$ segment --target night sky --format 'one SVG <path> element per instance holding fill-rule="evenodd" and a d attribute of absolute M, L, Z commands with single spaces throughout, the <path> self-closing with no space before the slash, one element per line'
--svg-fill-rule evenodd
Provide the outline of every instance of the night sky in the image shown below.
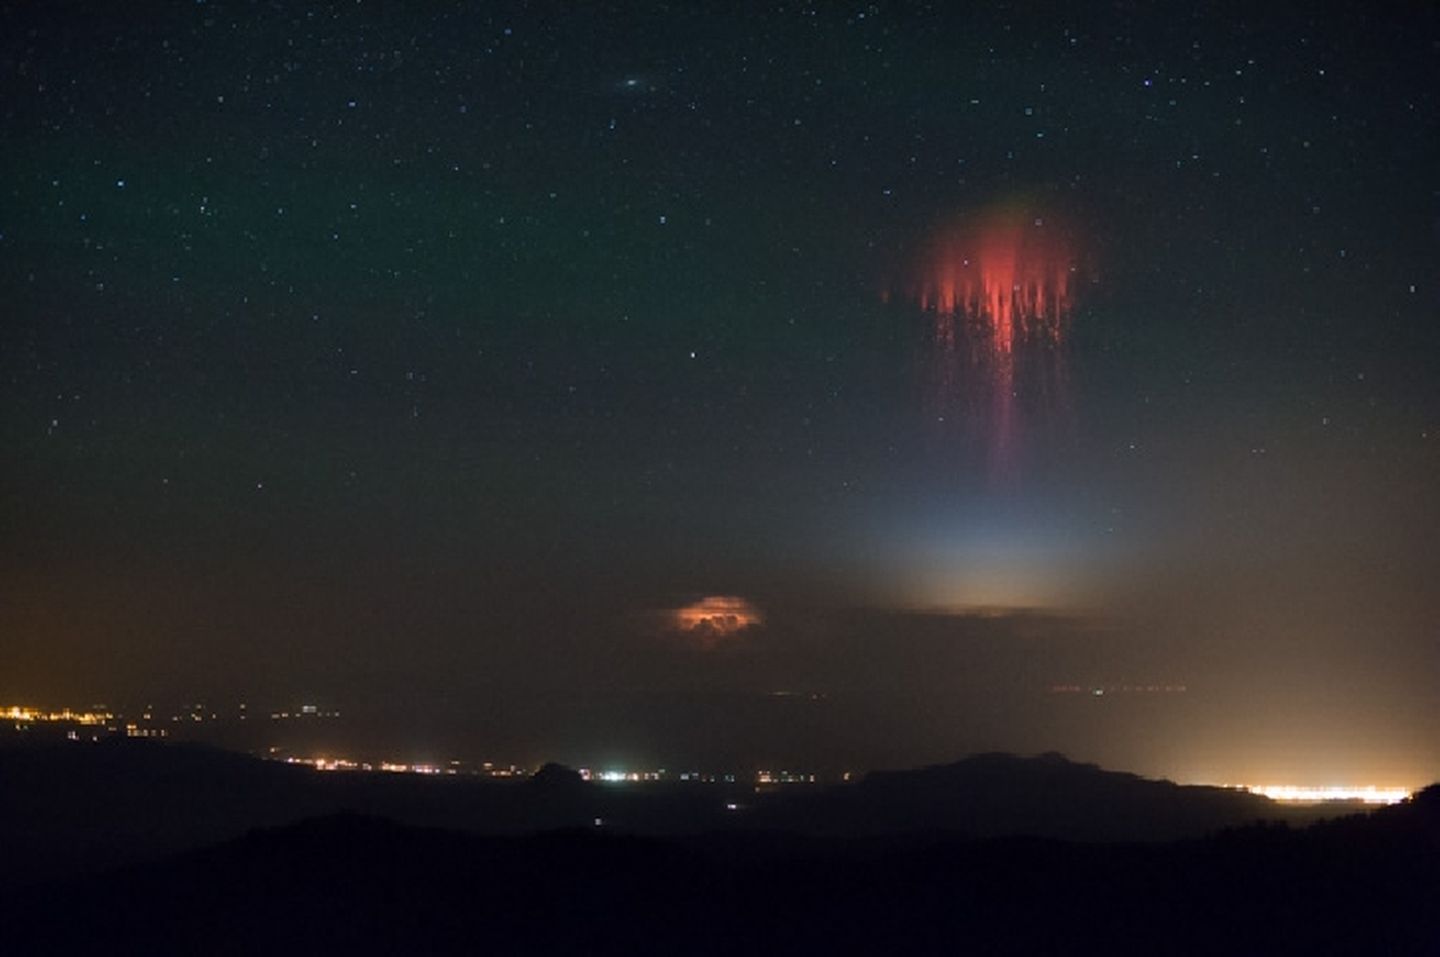
<path fill-rule="evenodd" d="M 1440 14 L 1361 5 L 1323 15 L 1272 4 L 780 4 L 202 3 L 5 3 L 0 20 L 0 700 L 52 704 L 181 700 L 324 703 L 363 717 L 406 754 L 740 766 L 874 767 L 946 760 L 977 750 L 1048 751 L 1181 780 L 1420 784 L 1440 777 Z M 1002 250 L 1035 267 L 1044 250 L 1068 287 L 1049 331 L 1002 346 L 991 315 L 922 301 L 942 259 Z"/>

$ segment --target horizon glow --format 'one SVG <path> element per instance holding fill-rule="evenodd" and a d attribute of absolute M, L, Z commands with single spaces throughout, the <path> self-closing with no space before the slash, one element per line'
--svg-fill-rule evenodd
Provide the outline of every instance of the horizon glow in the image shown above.
<path fill-rule="evenodd" d="M 1410 799 L 1413 793 L 1410 789 L 1402 787 L 1352 786 L 1337 786 L 1315 787 L 1287 785 L 1236 785 L 1237 788 L 1283 803 L 1316 803 L 1332 801 L 1356 801 L 1367 804 L 1396 804 Z"/>

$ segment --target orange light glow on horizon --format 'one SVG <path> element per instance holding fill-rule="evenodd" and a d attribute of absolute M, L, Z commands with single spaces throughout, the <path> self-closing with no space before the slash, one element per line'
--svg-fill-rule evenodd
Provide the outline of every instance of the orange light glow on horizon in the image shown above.
<path fill-rule="evenodd" d="M 20 706 L 7 706 L 0 709 L 0 717 L 5 720 L 26 723 L 71 723 L 89 726 L 104 724 L 114 719 L 115 715 L 106 710 L 77 711 L 67 708 L 57 711 Z"/>
<path fill-rule="evenodd" d="M 1355 802 L 1367 804 L 1395 804 L 1409 799 L 1412 795 L 1411 789 L 1400 787 L 1380 787 L 1372 786 L 1356 787 L 1344 786 L 1312 787 L 1285 785 L 1235 785 L 1240 788 L 1254 794 L 1262 795 L 1274 801 L 1286 803 L 1318 803 L 1334 801 Z"/>

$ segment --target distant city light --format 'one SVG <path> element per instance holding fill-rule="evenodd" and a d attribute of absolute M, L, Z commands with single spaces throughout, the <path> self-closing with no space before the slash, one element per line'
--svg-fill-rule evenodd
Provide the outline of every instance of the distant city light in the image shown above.
<path fill-rule="evenodd" d="M 86 710 L 42 708 L 18 705 L 0 706 L 0 721 L 11 723 L 16 733 L 62 735 L 70 741 L 99 741 L 108 736 L 163 739 L 173 736 L 164 723 L 227 721 L 204 704 L 182 705 L 178 712 L 164 715 L 148 704 L 136 719 L 97 704 Z M 789 786 L 814 786 L 836 781 L 847 783 L 856 779 L 852 771 L 831 778 L 808 770 L 760 769 L 747 774 L 693 769 L 676 772 L 662 768 L 609 768 L 601 771 L 582 766 L 576 772 L 581 780 L 611 785 L 719 784 L 748 786 L 758 793 Z M 290 749 L 272 744 L 262 755 L 270 760 L 308 767 L 321 772 L 366 772 L 434 776 L 462 776 L 494 779 L 529 780 L 536 769 L 487 761 L 476 764 L 455 760 L 434 763 L 383 760 L 369 761 L 337 756 L 299 756 L 286 752 Z M 1293 804 L 1352 803 L 1377 806 L 1398 804 L 1413 797 L 1409 787 L 1369 785 L 1308 786 L 1273 784 L 1230 784 L 1217 785 L 1258 795 L 1274 801 Z M 1088 685 L 1061 684 L 1048 686 L 1051 693 L 1095 696 L 1117 694 L 1184 694 L 1185 684 Z M 314 704 L 304 704 L 293 711 L 270 712 L 271 719 L 311 721 L 339 717 L 339 712 L 323 710 Z M 782 690 L 770 694 L 780 697 L 818 697 L 817 693 Z M 724 806 L 727 811 L 739 810 L 743 805 L 728 801 Z"/>
<path fill-rule="evenodd" d="M 114 719 L 115 715 L 102 708 L 95 710 L 78 712 L 68 708 L 58 711 L 50 711 L 22 706 L 8 706 L 0 714 L 6 720 L 22 723 L 49 723 L 62 722 L 90 726 L 106 724 Z"/>
<path fill-rule="evenodd" d="M 1048 689 L 1051 694 L 1088 694 L 1094 697 L 1102 697 L 1106 695 L 1129 694 L 1183 694 L 1188 690 L 1186 684 L 1166 683 L 1141 684 L 1090 685 L 1072 684 L 1053 684 Z"/>
<path fill-rule="evenodd" d="M 1310 787 L 1283 785 L 1239 785 L 1238 788 L 1267 797 L 1274 801 L 1290 803 L 1315 803 L 1333 801 L 1361 802 L 1367 804 L 1396 804 L 1409 799 L 1412 793 L 1409 789 L 1400 787 L 1378 787 L 1374 786 L 1358 787 L 1333 786 L 1329 787 Z"/>
<path fill-rule="evenodd" d="M 778 771 L 761 770 L 756 773 L 755 784 L 760 785 L 793 784 L 812 784 L 817 782 L 817 777 L 814 773 L 794 772 L 786 770 Z"/>

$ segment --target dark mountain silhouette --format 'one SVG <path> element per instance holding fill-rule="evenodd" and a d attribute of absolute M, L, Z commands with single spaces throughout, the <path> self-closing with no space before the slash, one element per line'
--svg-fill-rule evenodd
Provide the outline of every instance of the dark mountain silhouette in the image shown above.
<path fill-rule="evenodd" d="M 550 762 L 545 764 L 529 778 L 529 784 L 534 788 L 552 792 L 576 792 L 583 789 L 585 782 L 579 772 L 560 763 Z"/>
<path fill-rule="evenodd" d="M 761 853 L 715 854 L 702 843 L 629 837 L 591 828 L 519 837 L 494 837 L 405 826 L 365 816 L 339 815 L 253 833 L 223 845 L 115 873 L 16 891 L 0 899 L 0 940 L 22 952 L 187 953 L 728 953 L 757 949 L 810 953 L 1095 953 L 1436 954 L 1440 933 L 1440 788 L 1432 788 L 1409 804 L 1308 829 L 1258 824 L 1197 841 L 1117 845 L 1032 839 L 802 842 Z"/>
<path fill-rule="evenodd" d="M 119 739 L 92 744 L 63 743 L 38 747 L 0 747 L 0 862 L 0 888 L 135 862 L 230 839 L 251 830 L 350 810 L 414 825 L 497 834 L 518 834 L 592 825 L 597 817 L 614 829 L 647 834 L 693 834 L 733 824 L 724 808 L 750 789 L 689 786 L 608 787 L 582 782 L 574 771 L 552 764 L 531 780 L 495 781 L 477 777 L 345 772 L 329 773 L 205 747 Z"/>
<path fill-rule="evenodd" d="M 979 837 L 1026 835 L 1092 841 L 1155 841 L 1196 837 L 1219 829 L 1279 816 L 1274 803 L 1260 796 L 1220 788 L 1177 785 L 1072 762 L 1052 752 L 1031 759 L 1008 754 L 982 754 L 955 763 L 914 770 L 871 773 L 855 787 L 831 789 L 814 796 L 795 799 L 766 808 L 762 819 L 768 826 L 826 834 L 881 834 L 911 831 L 946 831 Z"/>
<path fill-rule="evenodd" d="M 725 952 L 762 947 L 798 951 L 953 953 L 1215 952 L 1440 954 L 1440 786 L 1405 804 L 1299 828 L 1274 821 L 1287 810 L 1250 794 L 1157 782 L 1046 756 L 981 755 L 941 767 L 872 774 L 853 786 L 756 794 L 705 786 L 604 787 L 556 764 L 517 783 L 380 774 L 327 774 L 208 749 L 125 743 L 0 750 L 0 952 L 221 953 Z"/>
<path fill-rule="evenodd" d="M 250 830 L 349 810 L 408 824 L 494 834 L 520 834 L 571 827 L 603 826 L 628 833 L 675 836 L 747 830 L 826 838 L 945 833 L 976 837 L 1023 835 L 1083 840 L 1138 841 L 1197 837 L 1220 828 L 1298 814 L 1257 796 L 1211 788 L 1183 787 L 1069 762 L 1056 754 L 1027 759 L 995 754 L 913 771 L 874 773 L 855 785 L 756 793 L 748 786 L 657 785 L 615 787 L 583 782 L 574 770 L 549 764 L 526 783 L 397 774 L 327 773 L 208 748 L 123 741 L 0 749 L 0 854 L 9 866 L 0 870 L 0 888 L 135 862 L 227 840 Z"/>

